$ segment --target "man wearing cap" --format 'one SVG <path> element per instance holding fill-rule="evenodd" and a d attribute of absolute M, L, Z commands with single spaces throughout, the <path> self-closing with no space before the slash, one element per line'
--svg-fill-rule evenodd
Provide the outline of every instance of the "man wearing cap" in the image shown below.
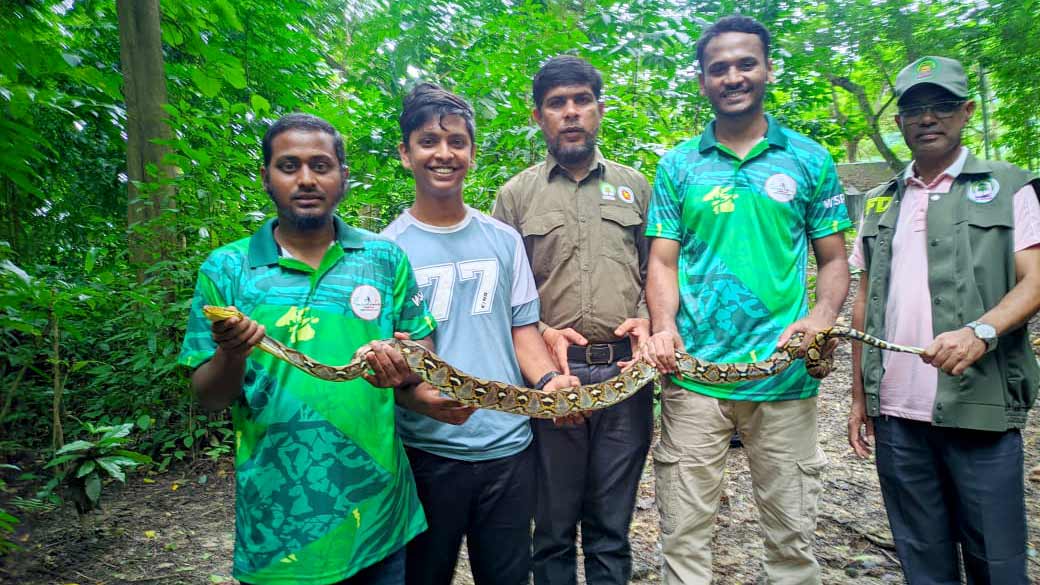
<path fill-rule="evenodd" d="M 1040 371 L 1030 349 L 1025 324 L 1040 307 L 1040 183 L 1034 175 L 1007 163 L 978 160 L 961 144 L 962 132 L 975 109 L 960 62 L 941 57 L 923 57 L 899 72 L 895 89 L 899 111 L 895 119 L 914 158 L 904 172 L 867 195 L 860 231 L 849 263 L 863 269 L 853 311 L 853 326 L 896 343 L 926 347 L 921 357 L 854 346 L 853 402 L 848 425 L 849 442 L 858 456 L 867 457 L 876 435 L 876 466 L 897 551 L 908 583 L 961 583 L 957 544 L 969 583 L 1027 584 L 1022 432 L 1040 380 Z"/>
<path fill-rule="evenodd" d="M 643 234 L 651 187 L 640 172 L 604 158 L 595 143 L 604 111 L 601 75 L 592 65 L 574 56 L 558 56 L 547 61 L 533 79 L 534 116 L 549 149 L 546 160 L 516 175 L 499 191 L 492 216 L 516 228 L 522 235 L 540 297 L 543 338 L 563 372 L 577 376 L 584 384 L 597 383 L 619 374 L 618 361 L 631 359 L 630 336 L 635 344 L 648 335 L 649 324 L 642 293 L 649 244 Z M 539 478 L 533 549 L 534 585 L 576 584 L 576 534 L 580 522 L 586 582 L 600 584 L 627 584 L 631 574 L 631 553 L 628 534 L 639 482 L 650 445 L 652 429 L 652 396 L 648 386 L 626 401 L 558 426 L 549 421 L 532 420 Z"/>

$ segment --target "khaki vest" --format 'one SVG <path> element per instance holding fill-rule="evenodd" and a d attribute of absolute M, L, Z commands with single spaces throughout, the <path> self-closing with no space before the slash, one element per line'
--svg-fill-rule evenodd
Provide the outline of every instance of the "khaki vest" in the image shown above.
<path fill-rule="evenodd" d="M 949 192 L 929 202 L 927 213 L 927 259 L 934 335 L 959 328 L 993 308 L 1017 284 L 1013 245 L 1013 195 L 1030 181 L 1040 195 L 1040 180 L 1011 164 L 976 159 L 970 154 Z M 1025 325 L 1000 337 L 997 349 L 983 356 L 959 377 L 939 372 L 937 393 L 932 412 L 933 425 L 994 431 L 1024 427 L 1040 383 L 1040 369 L 1030 347 Z M 864 218 L 860 230 L 869 278 L 865 328 L 869 334 L 884 338 L 886 309 L 891 263 L 891 248 L 904 191 L 904 181 L 899 177 L 867 194 L 864 204 Z M 862 355 L 862 372 L 868 416 L 880 415 L 879 387 L 883 374 L 881 350 L 865 345 Z"/>

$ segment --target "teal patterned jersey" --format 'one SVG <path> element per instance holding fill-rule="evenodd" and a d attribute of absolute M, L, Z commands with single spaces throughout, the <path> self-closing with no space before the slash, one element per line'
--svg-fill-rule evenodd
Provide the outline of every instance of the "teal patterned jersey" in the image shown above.
<path fill-rule="evenodd" d="M 236 438 L 236 525 L 234 577 L 255 585 L 336 583 L 396 551 L 426 527 L 405 453 L 395 429 L 393 390 L 376 388 L 362 379 L 336 383 L 319 380 L 263 352 L 253 350 L 247 361 L 242 396 L 231 406 Z M 234 305 L 266 328 L 267 335 L 324 363 L 338 365 L 349 362 L 358 348 L 371 340 L 390 338 L 396 330 L 410 333 L 416 339 L 428 336 L 436 324 L 426 308 L 406 257 L 397 245 L 381 237 L 346 225 L 336 218 L 337 242 L 329 248 L 317 270 L 280 252 L 273 235 L 274 220 L 252 236 L 215 250 L 201 266 L 179 362 L 194 368 L 211 358 L 216 350 L 209 323 L 201 311 L 203 304 Z"/>
<path fill-rule="evenodd" d="M 824 147 L 768 118 L 768 134 L 742 159 L 715 139 L 713 121 L 701 135 L 676 147 L 662 158 L 657 169 L 646 235 L 680 242 L 678 266 L 679 309 L 675 320 L 687 352 L 709 361 L 727 363 L 757 361 L 770 356 L 784 328 L 808 313 L 806 271 L 809 241 L 843 231 L 851 225 L 833 160 Z M 761 401 L 798 399 L 815 396 L 819 383 L 808 375 L 800 360 L 782 374 L 762 381 L 713 386 L 674 377 L 680 387 L 722 399 Z"/>

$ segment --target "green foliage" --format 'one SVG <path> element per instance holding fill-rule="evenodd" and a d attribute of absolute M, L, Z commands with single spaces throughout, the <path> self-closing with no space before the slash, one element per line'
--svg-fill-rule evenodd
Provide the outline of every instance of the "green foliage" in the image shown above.
<path fill-rule="evenodd" d="M 993 124 L 988 130 L 998 156 L 1035 169 L 1040 163 L 1040 76 L 1038 1 L 926 2 L 907 0 L 833 0 L 812 4 L 778 0 L 665 2 L 660 0 L 433 0 L 417 2 L 318 0 L 273 3 L 260 0 L 163 0 L 161 4 L 171 152 L 173 199 L 152 219 L 133 228 L 159 259 L 145 266 L 131 265 L 128 252 L 125 120 L 116 3 L 94 0 L 14 2 L 0 17 L 0 238 L 0 452 L 46 449 L 54 421 L 74 416 L 101 428 L 139 420 L 135 448 L 154 458 L 159 469 L 197 456 L 218 457 L 230 450 L 233 438 L 226 415 L 197 413 L 186 374 L 176 363 L 197 268 L 210 250 L 251 234 L 272 211 L 258 178 L 261 133 L 275 118 L 292 111 L 308 111 L 329 119 L 344 135 L 352 179 L 341 213 L 352 224 L 378 231 L 410 204 L 414 187 L 397 158 L 397 117 L 404 94 L 419 80 L 433 80 L 471 99 L 477 112 L 477 164 L 467 179 L 467 203 L 486 211 L 506 179 L 544 156 L 544 145 L 531 118 L 530 79 L 546 59 L 566 51 L 586 57 L 603 72 L 606 114 L 599 141 L 606 156 L 640 169 L 652 178 L 657 159 L 668 149 L 703 130 L 713 114 L 698 88 L 694 44 L 705 24 L 738 10 L 763 20 L 773 33 L 775 81 L 766 107 L 785 123 L 825 143 L 838 160 L 878 158 L 871 133 L 904 161 L 909 156 L 892 121 L 891 83 L 900 67 L 916 56 L 938 53 L 961 58 L 976 79 L 980 67 L 989 72 Z M 870 111 L 833 79 L 843 77 L 864 91 Z M 977 148 L 984 132 L 978 114 L 966 138 Z M 97 462 L 85 476 L 109 474 Z M 174 234 L 172 246 L 163 242 L 160 234 Z M 147 196 L 159 185 L 139 185 Z"/>
<path fill-rule="evenodd" d="M 85 421 L 83 425 L 91 440 L 82 439 L 71 442 L 56 451 L 53 457 L 44 468 L 56 468 L 56 479 L 65 484 L 69 497 L 74 503 L 79 513 L 84 514 L 98 507 L 101 495 L 103 475 L 124 483 L 127 471 L 141 464 L 151 463 L 151 457 L 125 448 L 134 423 L 128 423 L 112 426 L 97 426 Z"/>

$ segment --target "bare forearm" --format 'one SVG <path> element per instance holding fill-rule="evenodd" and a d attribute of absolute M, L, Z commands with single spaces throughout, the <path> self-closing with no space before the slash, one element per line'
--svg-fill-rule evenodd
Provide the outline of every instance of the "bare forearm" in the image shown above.
<path fill-rule="evenodd" d="M 650 316 L 652 332 L 657 333 L 664 331 L 678 332 L 675 319 L 679 306 L 678 275 L 677 259 L 668 255 L 652 254 L 648 266 L 646 292 L 646 300 Z"/>
<path fill-rule="evenodd" d="M 865 321 L 866 300 L 868 295 L 868 282 L 867 273 L 865 272 L 860 275 L 859 285 L 852 309 L 852 328 L 864 331 Z M 862 345 L 858 343 L 852 343 L 852 397 L 854 401 L 865 401 L 862 379 L 862 367 L 861 363 L 862 353 Z"/>
<path fill-rule="evenodd" d="M 830 321 L 835 320 L 840 313 L 842 306 L 848 293 L 850 280 L 848 263 L 843 254 L 826 259 L 826 263 L 819 264 L 816 285 L 816 304 L 811 312 Z"/>
<path fill-rule="evenodd" d="M 537 383 L 547 372 L 556 370 L 556 366 L 536 325 L 532 324 L 511 329 L 515 349 L 522 376 L 530 384 Z"/>
<path fill-rule="evenodd" d="M 211 359 L 196 369 L 192 376 L 192 386 L 201 406 L 208 410 L 220 410 L 227 407 L 242 394 L 242 385 L 245 371 L 246 357 L 230 355 L 218 347 L 217 351 Z"/>
<path fill-rule="evenodd" d="M 1031 282 L 1023 281 L 1019 283 L 992 309 L 984 314 L 979 320 L 993 326 L 996 330 L 998 335 L 1002 335 L 1026 323 L 1040 308 L 1040 277 Z"/>

